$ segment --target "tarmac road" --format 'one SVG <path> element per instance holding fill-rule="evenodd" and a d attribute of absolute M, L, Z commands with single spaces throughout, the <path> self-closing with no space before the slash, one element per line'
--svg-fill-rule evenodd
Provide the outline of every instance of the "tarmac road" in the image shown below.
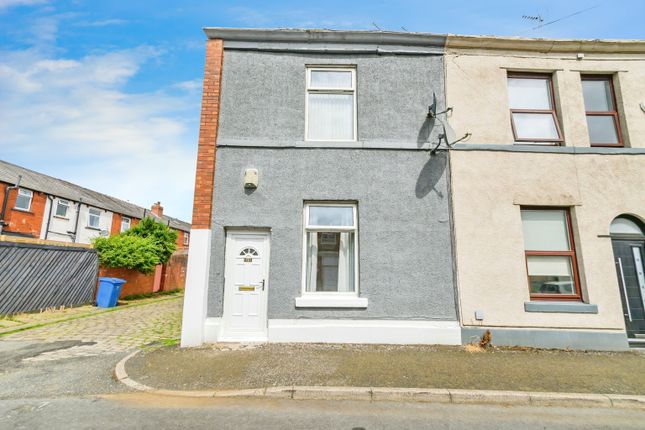
<path fill-rule="evenodd" d="M 16 399 L 0 401 L 0 429 L 115 429 L 133 428 L 142 429 L 325 429 L 369 430 L 382 429 L 497 429 L 642 429 L 645 418 L 645 412 L 629 410 L 511 407 L 468 405 L 419 404 L 347 401 L 248 400 L 242 399 L 195 399 L 159 397 L 136 393 L 104 396 Z"/>

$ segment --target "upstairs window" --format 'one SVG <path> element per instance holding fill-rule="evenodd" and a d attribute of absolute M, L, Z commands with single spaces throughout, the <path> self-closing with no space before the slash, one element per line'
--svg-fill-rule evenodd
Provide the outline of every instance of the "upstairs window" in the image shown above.
<path fill-rule="evenodd" d="M 305 140 L 314 141 L 356 141 L 356 70 L 352 68 L 308 67 L 306 73 L 306 121 Z"/>
<path fill-rule="evenodd" d="M 550 209 L 522 208 L 521 213 L 524 241 L 527 272 L 531 299 L 542 300 L 548 299 L 581 300 L 578 277 L 576 256 L 572 232 L 570 214 L 568 209 Z"/>
<path fill-rule="evenodd" d="M 183 244 L 184 246 L 188 246 L 189 244 L 189 237 L 190 237 L 189 233 L 185 232 L 183 234 Z"/>
<path fill-rule="evenodd" d="M 14 208 L 19 210 L 28 211 L 30 210 L 33 197 L 33 192 L 30 190 L 19 188 Z"/>
<path fill-rule="evenodd" d="M 69 209 L 69 201 L 60 199 L 57 202 L 56 210 L 55 215 L 62 218 L 67 218 L 67 214 Z"/>
<path fill-rule="evenodd" d="M 622 138 L 620 130 L 618 114 L 616 109 L 615 96 L 612 79 L 610 76 L 583 75 L 581 78 L 590 142 L 592 146 L 623 146 Z"/>
<path fill-rule="evenodd" d="M 131 223 L 131 218 L 123 216 L 122 215 L 121 222 L 120 232 L 124 232 L 130 229 Z"/>
<path fill-rule="evenodd" d="M 87 225 L 88 227 L 97 229 L 100 228 L 100 215 L 101 211 L 99 209 L 93 208 L 89 208 L 88 217 L 88 223 Z"/>
<path fill-rule="evenodd" d="M 516 143 L 531 144 L 546 144 L 556 145 L 563 141 L 554 105 L 554 93 L 551 75 L 509 73 L 507 80 L 512 129 Z"/>
<path fill-rule="evenodd" d="M 356 296 L 358 275 L 357 266 L 357 255 L 358 251 L 357 234 L 356 208 L 355 204 L 340 204 L 310 203 L 305 206 L 305 234 L 304 243 L 305 247 L 304 276 L 305 283 L 304 294 L 311 293 L 348 293 Z"/>

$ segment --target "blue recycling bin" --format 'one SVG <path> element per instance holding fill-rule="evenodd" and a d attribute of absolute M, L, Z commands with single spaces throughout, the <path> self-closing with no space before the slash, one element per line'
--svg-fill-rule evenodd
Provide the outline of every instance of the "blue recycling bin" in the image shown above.
<path fill-rule="evenodd" d="M 99 286 L 95 304 L 99 307 L 106 308 L 115 307 L 122 287 L 126 282 L 125 280 L 119 278 L 105 277 L 99 277 Z"/>

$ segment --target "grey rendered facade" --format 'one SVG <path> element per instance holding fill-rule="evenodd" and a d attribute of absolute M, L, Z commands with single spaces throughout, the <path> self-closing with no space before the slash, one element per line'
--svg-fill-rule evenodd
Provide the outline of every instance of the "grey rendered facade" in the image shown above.
<path fill-rule="evenodd" d="M 351 44 L 334 42 L 319 43 L 313 37 L 309 42 L 224 41 L 220 110 L 214 185 L 207 317 L 213 319 L 223 317 L 225 290 L 225 247 L 227 230 L 234 228 L 266 229 L 271 232 L 271 252 L 267 314 L 271 331 L 271 320 L 364 320 L 443 321 L 454 324 L 454 343 L 460 343 L 453 273 L 449 202 L 447 153 L 441 150 L 431 155 L 429 149 L 437 143 L 439 131 L 427 117 L 429 105 L 436 103 L 438 111 L 444 108 L 444 74 L 443 39 L 432 36 L 390 41 L 391 46 L 360 41 Z M 303 205 L 309 201 L 355 202 L 358 215 L 358 296 L 368 298 L 369 304 L 364 308 L 299 308 L 294 301 L 302 292 L 303 238 Z M 305 142 L 305 76 L 307 65 L 349 65 L 356 70 L 357 140 L 352 142 Z M 254 190 L 245 190 L 242 185 L 245 169 L 258 169 L 260 185 Z"/>

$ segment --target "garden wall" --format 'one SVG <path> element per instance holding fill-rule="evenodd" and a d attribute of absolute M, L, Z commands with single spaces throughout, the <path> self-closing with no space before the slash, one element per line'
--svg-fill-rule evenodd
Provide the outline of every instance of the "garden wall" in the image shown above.
<path fill-rule="evenodd" d="M 159 265 L 153 274 L 145 275 L 133 269 L 117 268 L 109 268 L 101 267 L 99 273 L 99 277 L 113 277 L 126 280 L 126 284 L 123 285 L 120 296 L 121 298 L 136 294 L 147 294 L 160 291 L 170 291 L 184 288 L 188 252 L 186 248 L 175 251 L 166 265 Z"/>

